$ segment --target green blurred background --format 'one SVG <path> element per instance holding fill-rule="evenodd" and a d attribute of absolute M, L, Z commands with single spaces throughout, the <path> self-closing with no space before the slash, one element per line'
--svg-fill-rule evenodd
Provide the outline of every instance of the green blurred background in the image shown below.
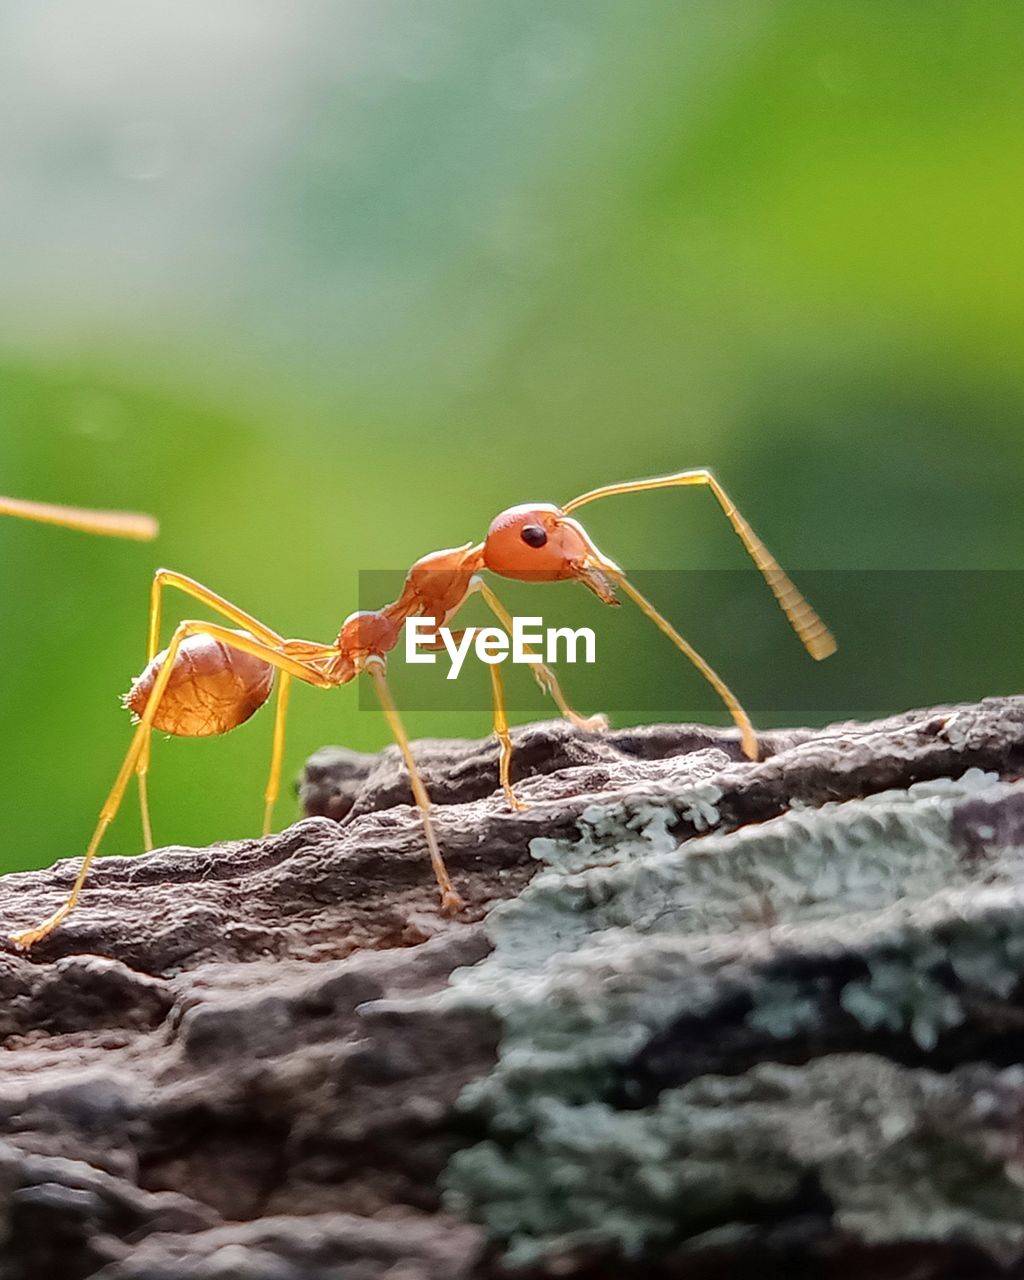
<path fill-rule="evenodd" d="M 529 499 L 560 500 L 604 481 L 710 464 L 778 556 L 795 570 L 1014 570 L 1024 565 L 1024 236 L 1024 11 L 1017 0 L 887 5 L 794 2 L 394 2 L 15 0 L 0 13 L 0 267 L 0 493 L 157 512 L 164 524 L 160 543 L 140 547 L 7 520 L 0 523 L 1 866 L 28 867 L 80 852 L 129 738 L 118 697 L 143 662 L 148 578 L 161 562 L 192 574 L 289 634 L 329 640 L 359 600 L 359 572 L 403 568 L 423 552 L 479 538 L 499 509 Z M 904 660 L 890 666 L 885 612 L 868 608 L 872 576 L 816 573 L 821 593 L 839 600 L 872 662 L 872 688 L 842 692 L 843 654 L 833 660 L 834 709 L 820 689 L 807 699 L 820 718 L 1020 687 L 1013 574 L 934 610 L 912 695 L 905 680 L 916 629 L 903 618 Z M 271 727 L 266 713 L 224 740 L 156 742 L 152 790 L 157 840 L 199 843 L 251 833 L 257 824 Z M 601 546 L 627 567 L 650 570 L 738 567 L 743 554 L 706 493 L 680 492 L 609 501 L 586 520 Z M 624 610 L 602 615 L 600 685 L 639 718 L 715 709 L 671 648 Z M 775 661 L 763 635 L 803 662 L 763 589 L 742 612 L 701 608 L 682 575 L 664 575 L 659 604 L 717 660 L 740 694 Z M 384 724 L 353 689 L 295 694 L 287 770 L 326 741 L 374 750 L 388 741 Z M 597 617 L 577 587 L 509 589 L 518 610 Z M 485 734 L 485 711 L 410 713 L 415 735 Z M 517 718 L 546 713 L 524 673 L 507 673 Z M 139 848 L 134 797 L 106 843 L 108 853 Z M 809 690 L 824 669 L 803 663 Z"/>

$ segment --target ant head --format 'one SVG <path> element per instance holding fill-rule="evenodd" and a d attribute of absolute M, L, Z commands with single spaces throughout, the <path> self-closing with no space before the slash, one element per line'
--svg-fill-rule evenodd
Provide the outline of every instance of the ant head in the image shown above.
<path fill-rule="evenodd" d="M 492 523 L 483 546 L 483 565 L 500 576 L 529 581 L 555 581 L 575 579 L 582 582 L 608 603 L 615 603 L 614 592 L 600 568 L 615 568 L 598 550 L 579 523 L 553 504 L 531 503 L 512 507 L 498 515 Z"/>

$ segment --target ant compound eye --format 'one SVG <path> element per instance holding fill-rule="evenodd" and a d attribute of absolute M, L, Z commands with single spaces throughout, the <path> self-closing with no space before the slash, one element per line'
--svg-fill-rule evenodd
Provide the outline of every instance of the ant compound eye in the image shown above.
<path fill-rule="evenodd" d="M 533 548 L 539 548 L 545 545 L 548 540 L 548 536 L 545 530 L 539 525 L 525 525 L 521 531 L 521 538 L 527 545 Z"/>

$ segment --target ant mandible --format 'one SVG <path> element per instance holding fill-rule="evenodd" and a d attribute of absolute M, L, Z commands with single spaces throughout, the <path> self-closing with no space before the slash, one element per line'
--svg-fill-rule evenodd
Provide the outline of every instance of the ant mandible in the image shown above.
<path fill-rule="evenodd" d="M 47 936 L 75 906 L 102 838 L 117 813 L 133 772 L 138 779 L 145 848 L 153 848 L 146 787 L 151 733 L 154 729 L 189 738 L 225 733 L 239 726 L 269 699 L 276 677 L 278 689 L 269 780 L 264 795 L 264 834 L 269 831 L 280 778 L 291 678 L 325 689 L 346 684 L 362 673 L 369 675 L 407 768 L 445 913 L 456 912 L 464 905 L 445 868 L 431 818 L 430 802 L 386 679 L 386 656 L 398 642 L 404 622 L 411 617 L 430 618 L 437 627 L 445 626 L 470 595 L 478 591 L 503 626 L 511 630 L 512 618 L 480 574 L 484 569 L 506 578 L 534 581 L 579 580 L 607 604 L 616 604 L 615 587 L 620 588 L 688 658 L 720 696 L 740 731 L 743 752 L 756 760 L 757 742 L 749 717 L 724 681 L 595 544 L 571 513 L 600 498 L 677 486 L 709 487 L 810 655 L 820 660 L 835 651 L 834 638 L 706 468 L 596 488 L 561 506 L 533 503 L 508 508 L 493 521 L 484 542 L 431 553 L 413 564 L 398 600 L 377 610 L 354 613 L 344 621 L 336 641 L 329 645 L 283 637 L 198 582 L 171 570 L 157 570 L 151 589 L 148 664 L 124 699 L 138 726 L 102 811 L 70 894 L 64 904 L 39 926 L 11 935 L 15 945 L 27 949 Z M 167 648 L 158 654 L 162 596 L 165 587 L 180 589 L 234 626 L 191 619 L 179 623 Z M 512 751 L 499 666 L 490 664 L 494 730 L 499 742 L 499 779 L 511 807 L 522 808 L 509 780 Z M 553 697 L 563 715 L 581 729 L 605 727 L 604 717 L 582 717 L 568 705 L 553 672 L 540 662 L 531 667 L 540 686 Z"/>

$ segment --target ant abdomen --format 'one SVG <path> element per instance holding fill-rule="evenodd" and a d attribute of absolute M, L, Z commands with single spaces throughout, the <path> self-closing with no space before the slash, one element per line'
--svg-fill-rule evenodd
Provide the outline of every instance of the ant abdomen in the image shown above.
<path fill-rule="evenodd" d="M 179 646 L 170 677 L 153 722 L 153 729 L 178 736 L 195 737 L 223 734 L 245 723 L 268 699 L 273 689 L 275 670 L 272 665 L 248 653 L 229 647 L 219 640 L 204 634 L 186 636 Z M 144 713 L 154 683 L 166 657 L 165 649 L 155 657 L 134 681 L 122 702 L 136 721 Z M 237 635 L 249 634 L 238 630 Z"/>

